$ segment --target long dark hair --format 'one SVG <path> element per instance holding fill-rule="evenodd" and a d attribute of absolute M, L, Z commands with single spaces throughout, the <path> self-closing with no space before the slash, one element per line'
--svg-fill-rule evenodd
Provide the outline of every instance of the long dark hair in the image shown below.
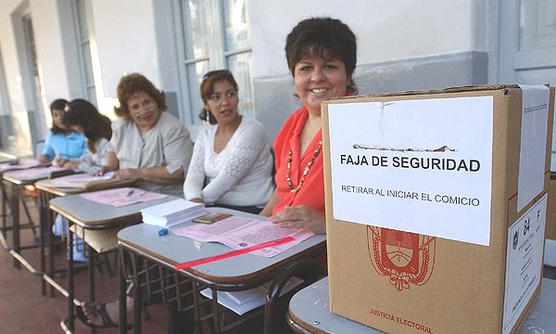
<path fill-rule="evenodd" d="M 68 101 L 64 99 L 56 99 L 50 104 L 50 108 L 51 114 L 52 116 L 53 110 L 60 110 L 64 111 L 68 103 Z M 51 129 L 50 129 L 53 134 L 61 133 L 65 133 L 71 131 L 71 130 L 62 129 L 55 124 L 54 120 L 52 120 L 52 125 Z"/>
<path fill-rule="evenodd" d="M 112 133 L 111 126 L 111 122 L 109 118 L 99 113 L 96 107 L 89 102 L 83 99 L 75 99 L 68 103 L 65 113 L 63 117 L 63 121 L 67 126 L 78 125 L 83 128 L 85 137 L 88 139 L 88 147 L 91 152 L 95 153 L 94 145 L 98 139 L 105 138 L 110 141 Z"/>

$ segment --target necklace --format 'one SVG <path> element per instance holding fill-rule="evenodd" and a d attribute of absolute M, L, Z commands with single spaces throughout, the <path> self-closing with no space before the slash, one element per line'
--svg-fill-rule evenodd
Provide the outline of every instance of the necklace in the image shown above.
<path fill-rule="evenodd" d="M 304 170 L 301 178 L 297 186 L 294 188 L 290 177 L 291 173 L 292 151 L 290 148 L 288 155 L 287 169 L 287 173 L 286 178 L 290 192 L 297 193 L 301 188 L 305 180 L 306 175 L 308 174 L 315 160 L 320 153 L 322 146 L 322 139 L 318 146 L 315 150 L 311 159 L 308 163 Z"/>

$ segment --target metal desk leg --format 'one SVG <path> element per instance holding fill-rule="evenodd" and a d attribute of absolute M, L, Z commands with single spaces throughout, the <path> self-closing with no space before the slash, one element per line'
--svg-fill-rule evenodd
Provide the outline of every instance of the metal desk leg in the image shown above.
<path fill-rule="evenodd" d="M 126 334 L 127 332 L 126 326 L 127 322 L 127 312 L 126 289 L 126 282 L 125 257 L 125 251 L 123 247 L 119 245 L 118 254 L 117 268 L 118 276 L 119 298 L 119 330 L 120 334 Z"/>
<path fill-rule="evenodd" d="M 74 331 L 74 308 L 73 304 L 74 292 L 73 262 L 73 232 L 69 228 L 71 224 L 71 221 L 68 222 L 67 239 L 67 280 L 68 290 L 67 309 L 68 313 L 67 324 L 68 329 L 72 334 Z"/>
<path fill-rule="evenodd" d="M 40 228 L 39 226 L 40 234 L 40 267 L 41 273 L 44 273 L 46 269 L 45 260 L 45 239 L 47 234 L 46 231 L 48 229 L 47 224 L 47 212 L 48 208 L 46 203 L 48 202 L 47 197 L 44 191 L 39 191 L 39 209 L 38 207 L 39 214 L 39 218 Z M 41 293 L 43 296 L 46 295 L 46 281 L 43 279 L 41 279 Z M 52 252 L 52 249 L 49 250 Z"/>
<path fill-rule="evenodd" d="M 218 299 L 217 290 L 213 288 L 212 291 L 212 298 L 211 305 L 213 316 L 213 321 L 215 330 L 217 334 L 220 334 L 222 331 L 220 317 Z"/>
<path fill-rule="evenodd" d="M 49 198 L 49 194 L 45 204 L 46 210 L 46 227 L 47 231 L 46 232 L 48 243 L 49 254 L 48 255 L 48 268 L 47 275 L 52 279 L 55 271 L 54 266 L 54 235 L 52 231 L 52 223 L 53 219 L 52 214 L 48 208 Z M 50 297 L 54 297 L 54 286 L 50 284 L 50 288 L 49 295 Z M 45 194 L 46 196 L 46 191 Z"/>
<path fill-rule="evenodd" d="M 134 274 L 134 279 L 133 281 L 134 285 L 133 290 L 133 334 L 141 334 L 141 294 L 139 275 L 141 268 L 140 261 L 135 254 L 132 254 Z"/>
<path fill-rule="evenodd" d="M 0 179 L 0 194 L 1 198 L 2 216 L 2 229 L 1 233 L 5 240 L 6 237 L 6 216 L 7 218 L 6 192 L 4 183 L 5 182 Z"/>
<path fill-rule="evenodd" d="M 82 234 L 83 239 L 82 241 L 84 254 L 87 254 L 87 249 L 89 254 L 88 265 L 88 273 L 89 295 L 89 299 L 93 304 L 95 301 L 95 278 L 94 267 L 95 257 L 93 251 L 85 241 L 84 239 L 85 233 Z M 96 332 L 95 328 L 90 328 L 90 333 L 95 334 Z M 77 246 L 78 242 L 77 237 L 75 237 L 76 249 L 78 248 Z"/>
<path fill-rule="evenodd" d="M 20 241 L 19 230 L 19 209 L 20 191 L 20 187 L 14 184 L 10 184 L 11 191 L 10 192 L 10 204 L 12 216 L 12 230 L 13 244 L 12 249 L 14 252 L 19 254 Z M 14 267 L 19 270 L 21 269 L 21 265 L 19 261 L 14 257 Z"/>

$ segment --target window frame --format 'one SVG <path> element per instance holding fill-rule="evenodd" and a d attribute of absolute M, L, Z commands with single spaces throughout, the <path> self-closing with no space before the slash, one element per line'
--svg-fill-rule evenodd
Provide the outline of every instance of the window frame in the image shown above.
<path fill-rule="evenodd" d="M 189 8 L 185 0 L 177 0 L 174 20 L 175 24 L 178 62 L 178 73 L 180 85 L 180 91 L 182 95 L 182 114 L 185 125 L 195 135 L 201 125 L 197 119 L 197 115 L 202 110 L 194 110 L 194 103 L 191 89 L 198 89 L 199 82 L 194 82 L 195 87 L 191 87 L 192 82 L 189 81 L 190 74 L 187 67 L 193 64 L 208 60 L 208 71 L 219 69 L 229 69 L 229 64 L 228 59 L 234 56 L 242 54 L 252 54 L 252 46 L 249 40 L 249 46 L 230 50 L 226 50 L 225 11 L 225 7 L 224 0 L 207 0 L 209 5 L 209 29 L 207 38 L 210 42 L 207 56 L 195 58 L 187 58 L 187 47 L 192 44 L 191 32 L 188 28 L 190 24 Z M 250 63 L 250 82 L 251 98 L 253 95 L 252 70 L 252 63 Z M 255 113 L 255 109 L 253 106 L 253 117 Z"/>

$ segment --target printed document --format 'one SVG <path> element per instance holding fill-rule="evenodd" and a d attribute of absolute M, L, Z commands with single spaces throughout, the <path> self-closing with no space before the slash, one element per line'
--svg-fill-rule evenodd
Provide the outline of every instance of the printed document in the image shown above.
<path fill-rule="evenodd" d="M 176 228 L 172 230 L 174 234 L 203 242 L 219 242 L 235 250 L 243 249 L 252 246 L 290 236 L 295 237 L 294 241 L 275 246 L 254 251 L 253 254 L 269 257 L 275 256 L 309 238 L 315 234 L 297 228 L 284 228 L 265 220 L 258 220 L 236 216 L 233 216 L 209 225 L 203 224 L 196 224 L 185 227 Z"/>
<path fill-rule="evenodd" d="M 113 178 L 113 172 L 109 172 L 101 176 L 93 176 L 87 173 L 83 173 L 71 175 L 50 180 L 50 184 L 55 187 L 66 188 L 74 188 L 85 189 L 95 184 L 104 183 L 109 183 Z"/>
<path fill-rule="evenodd" d="M 167 195 L 150 192 L 136 188 L 125 187 L 123 188 L 119 188 L 88 193 L 79 195 L 87 199 L 98 203 L 110 205 L 116 207 L 121 207 L 137 203 L 149 201 L 167 197 Z"/>

